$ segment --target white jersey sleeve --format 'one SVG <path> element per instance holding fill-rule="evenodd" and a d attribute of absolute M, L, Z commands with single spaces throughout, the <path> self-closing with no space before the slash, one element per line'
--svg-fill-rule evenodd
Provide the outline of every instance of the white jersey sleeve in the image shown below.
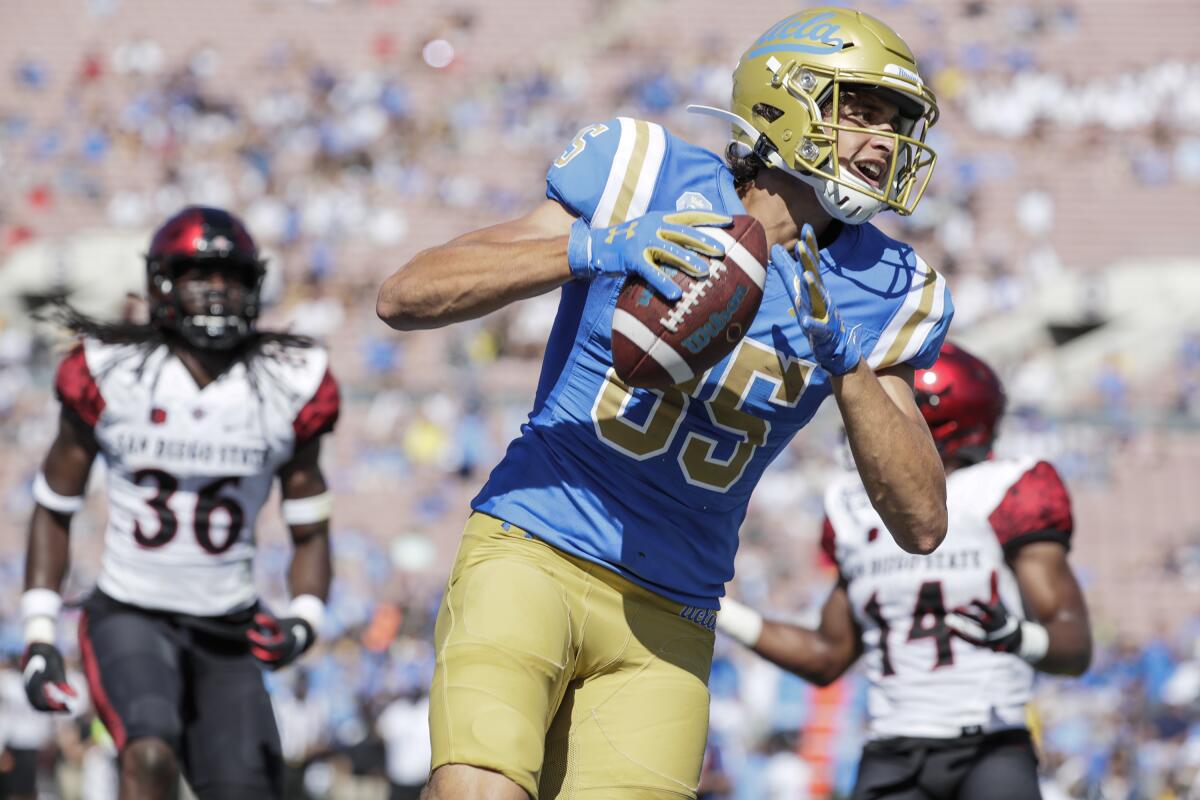
<path fill-rule="evenodd" d="M 328 356 L 322 348 L 283 350 L 239 362 L 206 386 L 199 387 L 181 362 L 164 346 L 152 348 L 86 342 L 63 361 L 56 385 L 64 406 L 93 429 L 107 468 L 109 510 L 99 588 L 115 599 L 138 606 L 205 616 L 222 615 L 251 605 L 257 599 L 252 570 L 255 524 L 279 468 L 288 462 L 297 444 L 332 429 L 338 413 L 337 387 L 328 370 Z"/>
<path fill-rule="evenodd" d="M 946 540 L 928 556 L 908 554 L 898 546 L 874 510 L 856 473 L 834 481 L 826 491 L 825 506 L 829 527 L 822 538 L 825 551 L 836 561 L 862 634 L 864 667 L 869 681 L 868 710 L 872 738 L 907 737 L 951 738 L 971 733 L 1023 727 L 1033 681 L 1033 668 L 1016 656 L 974 646 L 951 635 L 943 619 L 947 611 L 976 599 L 989 600 L 993 581 L 1007 607 L 1020 615 L 1022 607 L 1019 587 L 1006 559 L 1006 551 L 1023 543 L 1062 536 L 1064 494 L 1026 492 L 1036 480 L 1039 490 L 1052 483 L 1034 462 L 989 461 L 952 472 L 947 481 L 949 525 Z"/>

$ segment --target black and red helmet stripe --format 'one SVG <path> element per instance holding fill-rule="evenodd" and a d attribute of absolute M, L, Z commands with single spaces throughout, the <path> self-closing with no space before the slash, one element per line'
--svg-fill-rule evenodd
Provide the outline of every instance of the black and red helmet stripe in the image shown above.
<path fill-rule="evenodd" d="M 216 258 L 257 266 L 261 264 L 258 248 L 244 224 L 236 216 L 222 209 L 202 206 L 188 206 L 166 221 L 154 234 L 146 258 L 151 265 L 167 265 L 176 260 L 198 260 Z"/>

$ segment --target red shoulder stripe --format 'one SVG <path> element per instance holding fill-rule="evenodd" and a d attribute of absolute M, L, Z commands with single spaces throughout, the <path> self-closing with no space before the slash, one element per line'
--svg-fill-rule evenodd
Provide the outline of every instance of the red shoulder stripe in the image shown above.
<path fill-rule="evenodd" d="M 1073 530 L 1073 519 L 1069 494 L 1055 468 L 1047 462 L 1040 461 L 1027 471 L 1009 488 L 1004 497 L 988 519 L 1001 545 L 1007 550 L 1029 541 L 1051 539 L 1057 540 L 1068 546 Z"/>
<path fill-rule="evenodd" d="M 823 556 L 822 562 L 827 565 L 832 566 L 838 566 L 836 556 L 835 531 L 829 518 L 827 516 L 823 519 L 820 545 Z"/>
<path fill-rule="evenodd" d="M 88 367 L 83 346 L 78 344 L 61 362 L 56 376 L 55 391 L 63 405 L 69 408 L 88 426 L 94 427 L 105 407 L 105 401 Z"/>
<path fill-rule="evenodd" d="M 331 372 L 327 369 L 315 393 L 300 410 L 293 423 L 295 434 L 295 442 L 297 446 L 326 433 L 334 428 L 340 412 L 340 399 L 338 385 Z"/>

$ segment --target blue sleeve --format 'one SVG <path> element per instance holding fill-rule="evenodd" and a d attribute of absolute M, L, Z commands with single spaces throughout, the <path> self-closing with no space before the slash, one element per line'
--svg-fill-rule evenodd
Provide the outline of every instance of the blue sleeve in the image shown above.
<path fill-rule="evenodd" d="M 549 168 L 546 179 L 547 188 L 546 193 L 547 198 L 557 201 L 572 213 L 590 222 L 603 196 L 622 137 L 622 125 L 620 119 L 611 119 L 601 123 L 587 126 L 581 130 Z"/>

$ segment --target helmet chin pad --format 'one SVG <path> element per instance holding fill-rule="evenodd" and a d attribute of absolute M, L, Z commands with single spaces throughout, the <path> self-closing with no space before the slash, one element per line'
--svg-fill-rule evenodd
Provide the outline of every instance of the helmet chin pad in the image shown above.
<path fill-rule="evenodd" d="M 869 188 L 856 176 L 848 174 L 843 176 L 843 183 L 818 175 L 808 173 L 804 179 L 813 186 L 823 209 L 833 217 L 843 223 L 853 225 L 863 224 L 888 207 L 887 203 L 856 188 L 852 184 L 860 184 L 865 188 Z"/>
<path fill-rule="evenodd" d="M 187 343 L 199 349 L 218 350 L 229 350 L 238 345 L 251 332 L 251 327 L 246 320 L 236 315 L 223 314 L 219 315 L 191 315 L 182 317 L 178 326 L 178 333 Z"/>

